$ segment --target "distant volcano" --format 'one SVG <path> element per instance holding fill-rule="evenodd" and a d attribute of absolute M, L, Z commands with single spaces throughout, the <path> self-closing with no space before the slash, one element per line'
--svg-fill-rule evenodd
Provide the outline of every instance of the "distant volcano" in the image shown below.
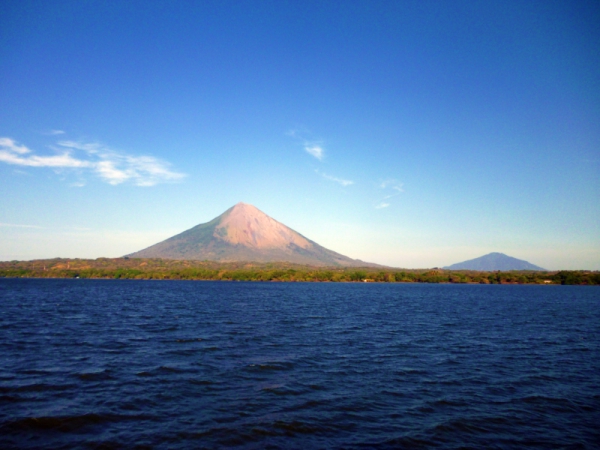
<path fill-rule="evenodd" d="M 131 257 L 223 261 L 288 262 L 318 266 L 342 266 L 361 267 L 377 265 L 353 259 L 327 249 L 310 240 L 267 215 L 252 205 L 240 202 L 209 222 L 199 225 L 140 251 L 127 255 Z"/>
<path fill-rule="evenodd" d="M 444 269 L 459 270 L 499 271 L 522 270 L 543 271 L 547 270 L 532 264 L 526 261 L 511 257 L 502 253 L 494 252 L 489 254 L 470 260 L 454 264 L 450 266 L 444 267 Z"/>

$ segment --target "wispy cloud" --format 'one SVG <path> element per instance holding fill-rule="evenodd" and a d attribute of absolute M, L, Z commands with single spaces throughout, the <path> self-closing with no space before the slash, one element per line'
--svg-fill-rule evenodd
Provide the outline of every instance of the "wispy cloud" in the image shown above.
<path fill-rule="evenodd" d="M 389 207 L 392 204 L 386 201 L 399 195 L 404 192 L 403 185 L 404 184 L 394 179 L 387 179 L 379 183 L 378 188 L 387 193 L 383 197 L 383 201 L 374 206 L 376 209 L 380 209 Z"/>
<path fill-rule="evenodd" d="M 40 134 L 48 136 L 56 136 L 66 134 L 66 132 L 62 130 L 56 129 L 51 129 L 49 130 L 41 131 Z"/>
<path fill-rule="evenodd" d="M 379 187 L 382 189 L 386 189 L 388 188 L 396 192 L 389 197 L 398 195 L 403 192 L 404 192 L 403 187 L 403 183 L 401 183 L 394 179 L 388 179 L 380 183 Z"/>
<path fill-rule="evenodd" d="M 0 162 L 21 166 L 38 167 L 48 167 L 58 169 L 70 169 L 89 170 L 106 182 L 113 185 L 129 182 L 138 186 L 153 186 L 160 183 L 178 181 L 187 175 L 170 170 L 169 163 L 150 156 L 133 156 L 117 152 L 103 145 L 96 143 L 87 143 L 72 141 L 59 141 L 56 146 L 51 147 L 57 154 L 46 156 L 35 155 L 29 148 L 19 144 L 11 138 L 1 137 L 0 142 Z M 81 180 L 75 185 L 81 185 Z"/>
<path fill-rule="evenodd" d="M 343 179 L 335 177 L 319 171 L 320 170 L 315 170 L 315 172 L 322 176 L 324 178 L 328 180 L 333 181 L 345 187 L 354 184 L 354 181 L 348 180 Z"/>
<path fill-rule="evenodd" d="M 286 135 L 290 136 L 295 140 L 301 142 L 303 147 L 306 152 L 320 161 L 322 161 L 325 157 L 325 150 L 323 146 L 323 142 L 319 140 L 311 138 L 311 133 L 303 127 L 292 129 L 286 132 Z"/>
<path fill-rule="evenodd" d="M 319 145 L 305 143 L 304 147 L 305 151 L 320 161 L 322 161 L 325 155 L 324 154 L 324 149 Z"/>
<path fill-rule="evenodd" d="M 285 134 L 293 138 L 297 138 L 300 132 L 300 130 L 296 129 L 291 129 L 287 131 L 286 130 Z"/>
<path fill-rule="evenodd" d="M 40 229 L 44 227 L 33 225 L 14 224 L 6 223 L 0 223 L 0 227 L 4 227 L 23 228 L 31 228 Z"/>
<path fill-rule="evenodd" d="M 54 167 L 73 168 L 90 167 L 90 162 L 76 159 L 71 156 L 68 151 L 61 154 L 49 156 L 39 156 L 32 154 L 32 151 L 26 147 L 18 144 L 13 140 L 9 138 L 0 138 L 0 161 L 10 164 L 33 167 Z"/>
<path fill-rule="evenodd" d="M 15 154 L 25 154 L 30 153 L 30 150 L 26 147 L 18 144 L 12 139 L 4 137 L 0 137 L 0 150 L 8 151 Z"/>

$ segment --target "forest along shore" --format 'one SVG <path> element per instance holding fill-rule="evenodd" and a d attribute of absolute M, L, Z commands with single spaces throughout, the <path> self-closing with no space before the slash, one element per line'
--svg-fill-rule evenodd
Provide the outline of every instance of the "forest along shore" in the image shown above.
<path fill-rule="evenodd" d="M 74 278 L 107 279 L 194 280 L 314 282 L 350 282 L 445 283 L 506 284 L 587 285 L 600 285 L 600 272 L 582 270 L 540 271 L 502 271 L 488 272 L 463 270 L 425 269 L 322 267 L 300 265 L 282 262 L 274 263 L 235 262 L 225 263 L 207 261 L 127 258 L 70 259 L 58 258 L 41 260 L 0 262 L 0 277 L 21 278 Z"/>

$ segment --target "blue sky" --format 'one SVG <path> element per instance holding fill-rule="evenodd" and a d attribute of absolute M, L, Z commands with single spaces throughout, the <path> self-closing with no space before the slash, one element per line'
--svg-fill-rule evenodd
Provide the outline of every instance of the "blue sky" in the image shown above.
<path fill-rule="evenodd" d="M 279 1 L 125 2 L 8 0 L 0 3 L 0 260 L 64 257 L 114 257 L 133 252 L 212 218 L 239 201 L 250 203 L 319 244 L 354 258 L 406 268 L 445 266 L 497 250 L 550 269 L 600 269 L 600 4 L 595 1 L 347 1 Z"/>

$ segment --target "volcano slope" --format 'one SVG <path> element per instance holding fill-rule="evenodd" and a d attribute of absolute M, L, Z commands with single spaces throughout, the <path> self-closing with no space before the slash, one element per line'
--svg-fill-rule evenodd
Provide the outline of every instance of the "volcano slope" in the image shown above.
<path fill-rule="evenodd" d="M 185 260 L 205 260 L 225 262 L 245 261 L 268 262 L 289 262 L 317 266 L 375 267 L 379 265 L 350 258 L 321 246 L 267 215 L 252 205 L 240 202 L 209 222 L 201 224 L 147 248 L 125 256 L 139 258 L 157 258 Z"/>

